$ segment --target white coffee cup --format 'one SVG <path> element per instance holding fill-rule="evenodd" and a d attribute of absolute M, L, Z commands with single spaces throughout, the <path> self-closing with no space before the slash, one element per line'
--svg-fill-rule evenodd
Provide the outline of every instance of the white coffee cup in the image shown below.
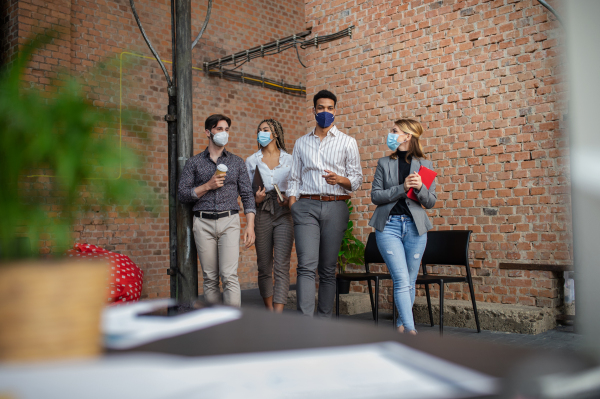
<path fill-rule="evenodd" d="M 226 174 L 228 170 L 227 166 L 223 164 L 219 164 L 215 173 L 217 175 L 222 175 Z"/>

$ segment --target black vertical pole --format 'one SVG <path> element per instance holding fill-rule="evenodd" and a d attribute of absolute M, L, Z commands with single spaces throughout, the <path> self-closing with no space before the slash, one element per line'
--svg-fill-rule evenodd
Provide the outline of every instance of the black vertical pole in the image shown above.
<path fill-rule="evenodd" d="M 168 88 L 169 93 L 169 98 L 168 113 L 165 117 L 168 123 L 168 177 L 169 199 L 169 256 L 170 268 L 166 271 L 170 276 L 170 296 L 175 299 L 179 299 L 177 283 L 178 270 L 177 259 L 177 226 L 176 211 L 177 185 L 178 181 L 177 176 L 177 121 L 175 87 L 172 86 Z"/>
<path fill-rule="evenodd" d="M 176 64 L 177 86 L 176 100 L 177 108 L 177 132 L 178 176 L 181 176 L 185 163 L 193 154 L 193 126 L 192 103 L 192 63 L 191 18 L 191 0 L 175 0 L 176 29 Z M 184 302 L 190 302 L 197 298 L 198 292 L 198 276 L 197 253 L 193 237 L 192 226 L 193 217 L 191 205 L 182 204 L 177 201 L 177 258 L 179 273 L 178 285 L 179 301 Z"/>
<path fill-rule="evenodd" d="M 168 97 L 169 101 L 168 110 L 168 114 L 165 118 L 168 124 L 168 173 L 169 195 L 169 253 L 170 267 L 167 271 L 170 276 L 170 296 L 174 299 L 179 299 L 177 282 L 178 276 L 177 253 L 177 236 L 176 205 L 178 176 L 177 171 L 177 125 L 176 88 L 176 44 L 175 15 L 175 0 L 171 0 L 171 23 L 172 45 L 172 84 L 168 89 Z"/>
<path fill-rule="evenodd" d="M 175 299 L 179 299 L 177 283 L 178 274 L 177 255 L 177 209 L 176 205 L 178 176 L 177 159 L 177 127 L 176 116 L 177 118 L 176 104 L 175 87 L 169 87 L 169 96 L 168 115 L 165 117 L 168 118 L 168 173 L 169 195 L 169 253 L 170 269 L 167 270 L 170 277 L 170 296 Z"/>

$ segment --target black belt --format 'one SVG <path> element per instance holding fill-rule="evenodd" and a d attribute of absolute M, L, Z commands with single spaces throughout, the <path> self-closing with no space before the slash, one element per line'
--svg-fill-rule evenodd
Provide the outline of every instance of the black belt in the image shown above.
<path fill-rule="evenodd" d="M 237 210 L 229 210 L 231 211 L 217 212 L 216 212 L 194 211 L 194 216 L 197 217 L 201 218 L 214 220 L 219 219 L 224 217 L 228 217 L 232 215 L 238 214 L 240 212 Z"/>
<path fill-rule="evenodd" d="M 351 195 L 332 195 L 326 194 L 324 195 L 300 195 L 301 200 L 302 199 L 309 199 L 323 201 L 338 201 L 351 199 Z"/>

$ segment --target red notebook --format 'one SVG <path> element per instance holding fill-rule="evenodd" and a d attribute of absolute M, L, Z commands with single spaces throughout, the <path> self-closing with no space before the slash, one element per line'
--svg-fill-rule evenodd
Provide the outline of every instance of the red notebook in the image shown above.
<path fill-rule="evenodd" d="M 436 172 L 423 166 L 421 166 L 418 172 L 422 179 L 422 183 L 429 189 L 437 174 Z M 407 193 L 407 197 L 418 202 L 418 198 L 412 187 Z"/>

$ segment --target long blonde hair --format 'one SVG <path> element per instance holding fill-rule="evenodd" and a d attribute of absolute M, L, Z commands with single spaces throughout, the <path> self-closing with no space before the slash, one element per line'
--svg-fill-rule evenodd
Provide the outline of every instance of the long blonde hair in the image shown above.
<path fill-rule="evenodd" d="M 402 131 L 411 135 L 410 144 L 409 148 L 406 155 L 405 161 L 408 162 L 408 157 L 421 158 L 425 158 L 422 146 L 420 140 L 420 138 L 423 133 L 423 128 L 421 124 L 417 121 L 410 119 L 401 119 L 394 122 L 397 127 Z M 389 156 L 392 159 L 398 159 L 398 150 L 397 150 Z"/>

